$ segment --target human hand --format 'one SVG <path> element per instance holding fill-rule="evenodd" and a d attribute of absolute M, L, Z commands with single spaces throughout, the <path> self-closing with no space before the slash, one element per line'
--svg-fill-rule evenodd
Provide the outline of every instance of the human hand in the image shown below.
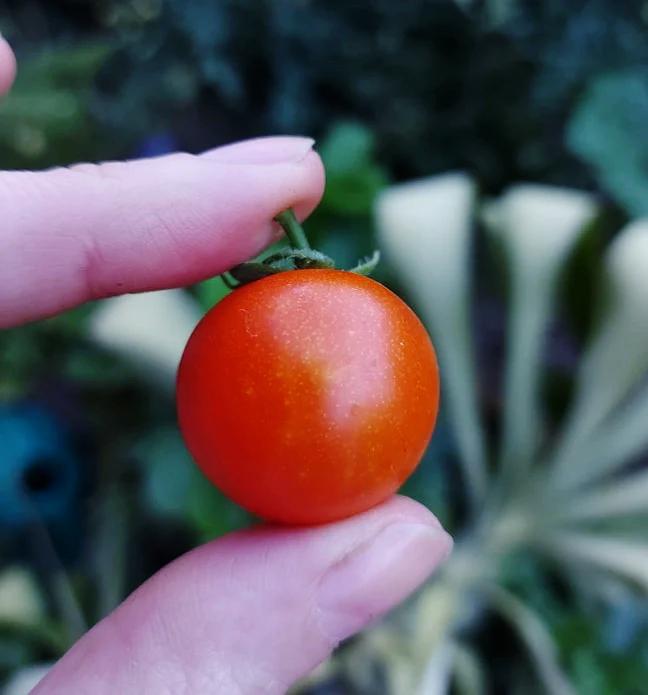
<path fill-rule="evenodd" d="M 306 528 L 257 527 L 213 541 L 182 556 L 149 580 L 74 645 L 35 689 L 35 693 L 129 694 L 196 693 L 281 693 L 330 654 L 338 643 L 398 603 L 428 577 L 450 551 L 451 541 L 428 510 L 405 498 L 397 497 L 365 513 L 331 525 Z M 301 219 L 309 214 L 323 193 L 323 170 L 310 139 L 279 137 L 249 141 L 196 155 L 177 154 L 144 161 L 79 166 L 42 172 L 0 172 L 0 328 L 48 316 L 88 300 L 123 293 L 182 286 L 219 273 L 259 252 L 278 232 L 271 220 L 280 211 L 293 206 Z M 0 91 L 8 89 L 13 76 L 13 55 L 0 38 Z"/>

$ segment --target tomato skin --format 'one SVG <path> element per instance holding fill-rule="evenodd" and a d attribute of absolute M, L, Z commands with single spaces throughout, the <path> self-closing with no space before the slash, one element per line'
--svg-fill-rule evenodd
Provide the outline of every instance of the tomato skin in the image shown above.
<path fill-rule="evenodd" d="M 371 279 L 345 271 L 317 269 L 282 272 L 240 287 L 208 312 L 189 339 L 178 371 L 177 396 L 179 423 L 188 448 L 207 477 L 228 496 L 253 513 L 270 521 L 293 524 L 315 524 L 343 518 L 370 508 L 393 494 L 417 466 L 432 434 L 438 409 L 439 383 L 437 362 L 432 344 L 421 322 L 407 305 L 387 288 Z"/>

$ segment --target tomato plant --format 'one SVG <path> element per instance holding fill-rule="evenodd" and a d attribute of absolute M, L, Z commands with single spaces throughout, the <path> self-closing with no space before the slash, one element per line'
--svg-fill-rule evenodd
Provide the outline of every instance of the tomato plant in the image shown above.
<path fill-rule="evenodd" d="M 425 329 L 412 310 L 386 287 L 359 273 L 371 266 L 371 262 L 359 265 L 356 272 L 331 269 L 332 261 L 310 249 L 293 216 L 281 222 L 296 246 L 292 260 L 298 269 L 285 270 L 287 257 L 284 253 L 265 264 L 249 263 L 233 272 L 245 282 L 206 314 L 188 341 L 178 372 L 177 399 L 180 426 L 190 452 L 207 477 L 229 497 L 256 515 L 272 521 L 295 524 L 319 523 L 342 518 L 369 508 L 392 495 L 417 466 L 431 437 L 438 409 L 439 381 L 435 352 Z"/>

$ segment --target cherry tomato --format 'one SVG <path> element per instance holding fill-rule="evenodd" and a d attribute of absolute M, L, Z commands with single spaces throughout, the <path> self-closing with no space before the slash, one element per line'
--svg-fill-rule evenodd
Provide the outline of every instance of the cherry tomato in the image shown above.
<path fill-rule="evenodd" d="M 261 518 L 289 524 L 310 524 L 335 520 L 366 510 L 394 493 L 417 466 L 432 434 L 438 408 L 439 390 L 438 368 L 433 346 L 420 320 L 400 298 L 372 279 L 346 271 L 311 269 L 282 272 L 243 286 L 226 297 L 203 317 L 187 344 L 178 372 L 177 399 L 180 427 L 191 454 L 208 478 L 229 497 Z"/>

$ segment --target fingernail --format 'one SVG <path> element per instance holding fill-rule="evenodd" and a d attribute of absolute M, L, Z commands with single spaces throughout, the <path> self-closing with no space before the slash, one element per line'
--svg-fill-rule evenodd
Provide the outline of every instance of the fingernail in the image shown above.
<path fill-rule="evenodd" d="M 268 165 L 284 163 L 297 163 L 303 160 L 311 150 L 314 144 L 314 139 L 306 137 L 277 136 L 258 138 L 240 142 L 210 150 L 200 156 L 224 163 L 250 165 Z"/>
<path fill-rule="evenodd" d="M 365 626 L 374 618 L 384 613 L 408 596 L 446 559 L 452 548 L 452 540 L 444 530 L 430 525 L 412 522 L 398 522 L 387 526 L 370 539 L 362 543 L 326 572 L 320 583 L 318 595 L 318 605 L 322 629 L 333 642 L 340 641 Z"/>

